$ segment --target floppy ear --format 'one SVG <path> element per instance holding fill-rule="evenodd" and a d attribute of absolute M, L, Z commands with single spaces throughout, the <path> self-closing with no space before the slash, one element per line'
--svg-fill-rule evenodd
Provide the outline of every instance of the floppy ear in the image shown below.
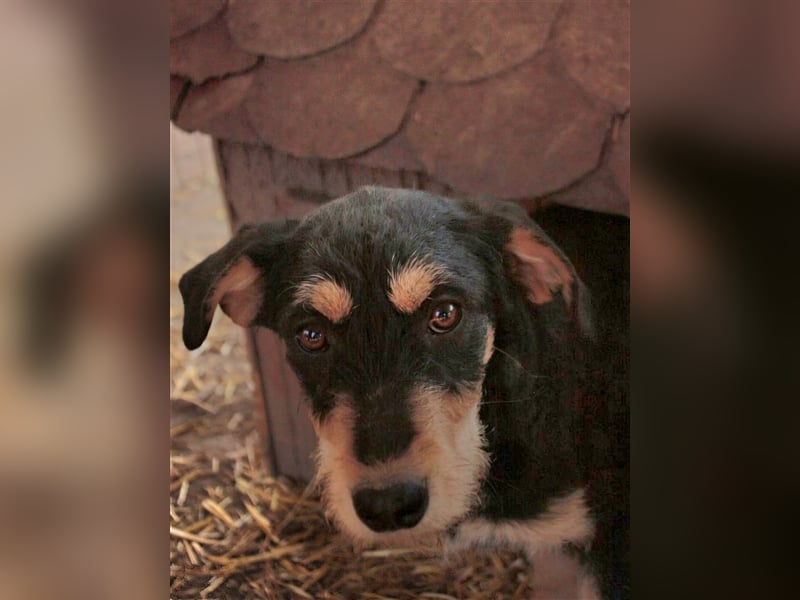
<path fill-rule="evenodd" d="M 236 323 L 244 327 L 255 325 L 274 326 L 277 309 L 276 300 L 286 282 L 286 270 L 290 262 L 289 241 L 298 221 L 282 220 L 263 224 L 243 226 L 226 245 L 184 274 L 178 282 L 184 305 L 183 342 L 191 350 L 201 346 L 207 335 L 217 305 Z"/>
<path fill-rule="evenodd" d="M 535 308 L 549 306 L 553 303 L 562 303 L 570 319 L 584 336 L 593 337 L 594 329 L 591 317 L 589 292 L 579 278 L 572 264 L 559 248 L 527 214 L 522 208 L 513 203 L 493 200 L 471 200 L 462 203 L 463 209 L 479 217 L 480 227 L 496 249 L 501 251 L 506 272 L 519 283 L 524 290 L 528 301 Z"/>

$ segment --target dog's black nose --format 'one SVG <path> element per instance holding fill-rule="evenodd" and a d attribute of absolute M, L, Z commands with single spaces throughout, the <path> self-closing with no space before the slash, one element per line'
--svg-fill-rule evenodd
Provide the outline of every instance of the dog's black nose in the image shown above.
<path fill-rule="evenodd" d="M 404 483 L 381 489 L 366 488 L 356 491 L 353 495 L 353 501 L 356 512 L 360 519 L 373 531 L 380 532 L 414 527 L 422 518 L 427 508 L 428 500 L 428 492 L 425 486 L 412 483 Z"/>

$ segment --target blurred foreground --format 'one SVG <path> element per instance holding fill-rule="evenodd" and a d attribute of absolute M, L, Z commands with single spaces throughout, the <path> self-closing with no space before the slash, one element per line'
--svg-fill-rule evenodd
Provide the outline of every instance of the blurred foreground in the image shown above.
<path fill-rule="evenodd" d="M 0 292 L 0 597 L 12 599 L 140 599 L 164 597 L 167 557 L 165 496 L 168 483 L 168 352 L 164 342 L 168 238 L 167 139 L 165 133 L 167 90 L 160 82 L 167 51 L 152 51 L 152 41 L 166 38 L 157 32 L 167 15 L 145 10 L 148 3 L 0 1 L 0 191 L 4 200 L 0 239 L 0 267 L 5 284 Z"/>

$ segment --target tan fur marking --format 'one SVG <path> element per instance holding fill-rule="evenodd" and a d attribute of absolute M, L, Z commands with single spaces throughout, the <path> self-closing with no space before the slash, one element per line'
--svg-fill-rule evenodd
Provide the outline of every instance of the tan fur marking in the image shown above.
<path fill-rule="evenodd" d="M 579 489 L 561 498 L 554 500 L 543 514 L 534 519 L 502 522 L 493 522 L 480 518 L 465 522 L 459 528 L 456 535 L 446 548 L 449 555 L 476 546 L 512 547 L 523 550 L 533 565 L 533 576 L 531 581 L 533 588 L 532 599 L 571 598 L 582 600 L 600 600 L 599 590 L 594 577 L 583 568 L 575 558 L 562 552 L 564 544 L 571 543 L 581 546 L 589 544 L 594 533 L 594 525 L 590 517 L 583 489 Z"/>
<path fill-rule="evenodd" d="M 533 560 L 533 571 L 530 581 L 533 590 L 529 600 L 551 600 L 555 599 L 586 600 L 601 600 L 597 583 L 591 573 L 586 570 L 575 557 L 562 552 L 541 552 Z"/>
<path fill-rule="evenodd" d="M 259 271 L 247 257 L 242 257 L 230 267 L 224 276 L 217 282 L 209 302 L 209 313 L 207 317 L 210 321 L 217 305 L 237 324 L 246 327 L 251 325 L 253 320 L 257 314 L 262 302 L 261 292 L 255 284 L 261 275 Z"/>
<path fill-rule="evenodd" d="M 512 268 L 523 281 L 529 291 L 529 300 L 535 304 L 543 304 L 552 300 L 554 292 L 561 290 L 568 306 L 572 300 L 572 291 L 573 277 L 568 266 L 554 249 L 537 239 L 529 229 L 522 227 L 518 227 L 513 230 L 509 241 L 505 246 L 506 252 L 516 257 L 518 263 Z"/>
<path fill-rule="evenodd" d="M 484 366 L 488 364 L 494 352 L 494 340 L 495 330 L 493 326 L 489 325 L 487 329 L 487 339 L 484 352 L 483 359 L 483 364 Z"/>
<path fill-rule="evenodd" d="M 343 286 L 324 275 L 317 275 L 302 283 L 295 289 L 295 304 L 306 304 L 310 306 L 334 323 L 339 323 L 348 317 L 353 309 L 353 302 L 350 292 Z"/>
<path fill-rule="evenodd" d="M 388 285 L 388 296 L 393 305 L 402 313 L 411 314 L 429 297 L 434 288 L 444 280 L 445 270 L 442 266 L 433 264 L 420 257 L 414 257 L 400 269 L 396 271 L 390 271 Z"/>
<path fill-rule="evenodd" d="M 339 397 L 337 405 L 321 423 L 314 423 L 319 439 L 318 455 L 318 475 L 327 511 L 332 520 L 358 544 L 427 545 L 431 550 L 440 545 L 440 534 L 451 524 L 466 514 L 476 501 L 480 482 L 488 466 L 488 458 L 483 449 L 483 429 L 478 415 L 482 384 L 456 395 L 425 388 L 418 389 L 411 399 L 413 418 L 418 433 L 407 452 L 395 459 L 367 467 L 356 460 L 353 453 L 353 426 L 356 416 L 348 399 Z M 428 509 L 421 522 L 414 528 L 379 534 L 368 529 L 356 515 L 351 497 L 354 488 L 362 486 L 384 487 L 401 480 L 427 480 L 430 499 Z"/>
<path fill-rule="evenodd" d="M 567 543 L 583 545 L 589 542 L 594 532 L 594 527 L 585 502 L 584 490 L 580 489 L 553 501 L 545 512 L 534 519 L 496 523 L 479 518 L 463 524 L 459 529 L 455 542 L 457 546 L 466 546 L 492 544 L 513 546 L 523 549 L 530 557 L 541 551 L 555 550 Z"/>

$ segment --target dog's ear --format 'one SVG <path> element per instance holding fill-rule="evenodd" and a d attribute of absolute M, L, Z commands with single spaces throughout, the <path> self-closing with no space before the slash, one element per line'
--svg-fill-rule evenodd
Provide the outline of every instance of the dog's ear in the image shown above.
<path fill-rule="evenodd" d="M 200 346 L 207 336 L 214 312 L 218 306 L 236 323 L 244 327 L 254 325 L 273 326 L 278 306 L 276 300 L 281 294 L 281 288 L 286 285 L 286 272 L 290 262 L 290 241 L 298 221 L 283 220 L 261 224 L 243 226 L 226 245 L 184 274 L 178 282 L 184 305 L 183 342 L 191 350 Z"/>
<path fill-rule="evenodd" d="M 544 309 L 560 303 L 566 310 L 571 322 L 575 324 L 579 332 L 587 337 L 594 337 L 594 328 L 591 316 L 589 292 L 579 278 L 572 264 L 560 249 L 520 206 L 511 203 L 493 200 L 468 200 L 460 204 L 474 218 L 474 225 L 496 251 L 500 251 L 506 273 L 519 283 L 524 290 L 531 307 Z"/>

